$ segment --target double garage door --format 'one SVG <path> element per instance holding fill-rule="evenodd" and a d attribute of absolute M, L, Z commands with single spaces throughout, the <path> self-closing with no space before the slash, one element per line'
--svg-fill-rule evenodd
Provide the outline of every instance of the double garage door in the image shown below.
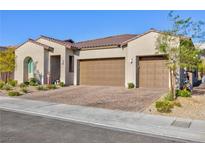
<path fill-rule="evenodd" d="M 166 88 L 166 90 L 169 86 L 169 73 L 168 69 L 166 65 L 166 61 L 164 57 L 162 56 L 155 56 L 151 57 L 143 57 L 139 58 L 139 72 L 138 70 L 139 76 L 139 85 L 140 87 L 151 88 Z"/>
<path fill-rule="evenodd" d="M 95 85 L 116 86 L 124 86 L 125 82 L 125 59 L 123 58 L 113 58 L 111 59 L 100 59 L 84 60 L 80 60 L 79 63 L 79 84 L 84 85 Z M 169 84 L 169 75 L 168 70 L 166 66 L 166 61 L 163 57 L 159 56 L 155 56 L 151 57 L 140 57 L 139 59 L 139 63 L 137 69 L 139 68 L 136 75 L 139 82 L 139 87 L 152 88 L 168 88 Z"/>
<path fill-rule="evenodd" d="M 80 60 L 79 63 L 80 67 L 79 74 L 79 81 L 81 85 L 96 85 L 115 86 L 124 86 L 125 80 L 125 59 L 123 58 L 113 58 L 111 59 L 100 59 L 84 60 Z"/>

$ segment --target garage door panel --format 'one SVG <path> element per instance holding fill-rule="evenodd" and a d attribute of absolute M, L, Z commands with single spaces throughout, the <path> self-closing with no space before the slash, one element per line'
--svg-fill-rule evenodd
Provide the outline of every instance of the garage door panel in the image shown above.
<path fill-rule="evenodd" d="M 140 58 L 139 65 L 139 85 L 140 87 L 153 88 L 168 88 L 169 82 L 169 75 L 168 70 L 166 66 L 166 61 L 164 57 L 159 57 L 155 56 L 157 57 L 144 57 Z"/>
<path fill-rule="evenodd" d="M 101 85 L 120 86 L 124 86 L 125 78 L 125 62 L 124 58 L 116 58 L 114 59 L 102 59 L 88 60 L 84 60 L 80 61 L 80 84 L 85 85 Z"/>

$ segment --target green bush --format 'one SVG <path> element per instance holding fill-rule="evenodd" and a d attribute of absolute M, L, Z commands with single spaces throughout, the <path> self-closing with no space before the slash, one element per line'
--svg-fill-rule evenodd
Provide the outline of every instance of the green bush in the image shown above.
<path fill-rule="evenodd" d="M 41 85 L 39 85 L 38 87 L 37 85 L 37 90 L 44 91 L 48 90 L 45 86 Z"/>
<path fill-rule="evenodd" d="M 22 83 L 18 86 L 20 86 L 20 88 L 25 88 L 29 85 L 24 84 L 26 83 Z"/>
<path fill-rule="evenodd" d="M 178 90 L 177 92 L 177 96 L 184 97 L 191 97 L 191 92 L 185 89 L 181 90 Z"/>
<path fill-rule="evenodd" d="M 28 83 L 30 84 L 28 85 L 33 86 L 38 86 L 39 84 L 35 82 L 32 81 Z"/>
<path fill-rule="evenodd" d="M 158 112 L 167 113 L 171 112 L 171 110 L 174 106 L 174 104 L 173 103 L 166 100 L 160 100 L 162 101 L 157 101 L 155 105 L 155 107 L 156 107 Z"/>
<path fill-rule="evenodd" d="M 30 78 L 29 81 L 29 85 L 32 86 L 38 86 L 39 85 L 39 81 L 35 78 Z"/>
<path fill-rule="evenodd" d="M 29 86 L 29 81 L 25 81 L 24 84 L 28 86 Z"/>
<path fill-rule="evenodd" d="M 64 82 L 60 82 L 59 85 L 60 87 L 64 87 L 65 86 Z"/>
<path fill-rule="evenodd" d="M 1 81 L 0 82 L 0 89 L 3 89 L 3 87 L 5 84 L 5 82 Z"/>
<path fill-rule="evenodd" d="M 39 81 L 35 78 L 31 78 L 30 77 L 29 82 L 33 82 L 37 83 Z"/>
<path fill-rule="evenodd" d="M 16 87 L 17 83 L 17 81 L 15 80 L 9 80 L 8 83 L 10 85 L 13 87 Z"/>
<path fill-rule="evenodd" d="M 49 84 L 45 87 L 47 87 L 47 89 L 57 89 L 57 86 L 54 84 Z"/>
<path fill-rule="evenodd" d="M 9 94 L 7 95 L 12 96 L 20 96 L 20 93 L 17 91 L 11 91 L 7 93 Z"/>
<path fill-rule="evenodd" d="M 4 90 L 8 90 L 6 91 L 12 90 L 12 86 L 8 84 L 5 84 L 2 88 Z"/>
<path fill-rule="evenodd" d="M 135 87 L 133 83 L 128 83 L 128 89 L 131 89 Z"/>
<path fill-rule="evenodd" d="M 22 87 L 24 88 L 21 88 L 21 91 L 24 93 L 28 93 L 28 89 L 26 87 Z"/>
<path fill-rule="evenodd" d="M 170 92 L 163 98 L 168 101 L 173 101 L 174 99 L 174 97 L 172 93 Z"/>

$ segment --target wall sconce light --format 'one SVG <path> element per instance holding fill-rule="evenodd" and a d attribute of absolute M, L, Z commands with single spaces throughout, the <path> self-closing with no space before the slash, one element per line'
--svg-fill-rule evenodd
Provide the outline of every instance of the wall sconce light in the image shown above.
<path fill-rule="evenodd" d="M 131 65 L 133 62 L 133 58 L 131 58 L 130 61 Z"/>

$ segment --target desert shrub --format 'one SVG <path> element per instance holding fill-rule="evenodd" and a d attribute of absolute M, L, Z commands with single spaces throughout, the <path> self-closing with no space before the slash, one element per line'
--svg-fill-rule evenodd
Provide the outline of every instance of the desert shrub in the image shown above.
<path fill-rule="evenodd" d="M 8 84 L 5 84 L 2 88 L 4 90 L 8 90 L 6 91 L 12 90 L 12 86 Z"/>
<path fill-rule="evenodd" d="M 20 88 L 25 88 L 29 85 L 24 84 L 26 83 L 22 83 L 18 86 L 20 86 Z"/>
<path fill-rule="evenodd" d="M 29 86 L 29 81 L 25 81 L 24 84 L 28 86 Z"/>
<path fill-rule="evenodd" d="M 168 101 L 173 101 L 174 99 L 174 97 L 172 93 L 170 92 L 163 98 Z"/>
<path fill-rule="evenodd" d="M 39 85 L 38 87 L 37 85 L 37 90 L 44 91 L 48 90 L 47 87 L 43 86 L 44 85 Z"/>
<path fill-rule="evenodd" d="M 32 86 L 38 86 L 40 84 L 33 82 L 29 82 L 29 85 Z"/>
<path fill-rule="evenodd" d="M 60 87 L 64 87 L 65 86 L 64 82 L 60 82 L 59 85 Z"/>
<path fill-rule="evenodd" d="M 38 86 L 39 85 L 39 81 L 35 78 L 30 78 L 29 83 L 30 86 Z"/>
<path fill-rule="evenodd" d="M 167 113 L 171 112 L 171 110 L 174 106 L 174 104 L 173 103 L 166 100 L 159 100 L 161 101 L 157 101 L 155 105 L 155 107 L 156 107 L 158 112 Z"/>
<path fill-rule="evenodd" d="M 5 84 L 5 82 L 1 81 L 0 82 L 0 89 L 2 89 Z"/>
<path fill-rule="evenodd" d="M 17 91 L 9 91 L 8 94 L 10 96 L 20 96 L 20 93 Z"/>
<path fill-rule="evenodd" d="M 21 91 L 24 93 L 28 93 L 28 89 L 26 87 L 22 87 L 24 88 L 21 88 Z"/>
<path fill-rule="evenodd" d="M 177 96 L 184 97 L 191 97 L 191 92 L 185 89 L 181 90 L 178 90 L 177 92 Z"/>
<path fill-rule="evenodd" d="M 128 83 L 128 89 L 131 89 L 135 87 L 133 83 Z"/>
<path fill-rule="evenodd" d="M 45 87 L 47 87 L 47 89 L 57 89 L 57 86 L 54 84 L 49 84 Z"/>
<path fill-rule="evenodd" d="M 8 83 L 10 85 L 13 87 L 16 87 L 17 83 L 17 81 L 15 80 L 9 80 Z"/>

